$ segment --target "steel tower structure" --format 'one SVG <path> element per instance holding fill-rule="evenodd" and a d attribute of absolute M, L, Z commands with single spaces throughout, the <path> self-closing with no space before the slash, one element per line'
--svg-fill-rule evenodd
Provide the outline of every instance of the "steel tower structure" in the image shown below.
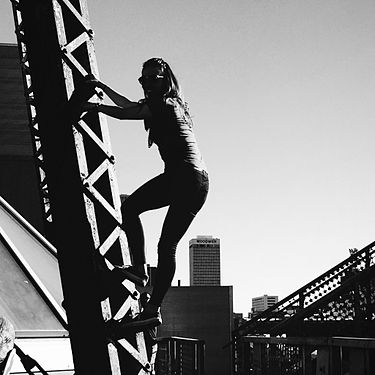
<path fill-rule="evenodd" d="M 155 346 L 145 341 L 144 333 L 134 333 L 118 340 L 108 337 L 105 322 L 111 319 L 130 319 L 139 312 L 138 293 L 132 283 L 123 281 L 116 293 L 111 289 L 105 297 L 98 297 L 98 291 L 103 289 L 98 280 L 98 259 L 106 263 L 109 269 L 113 269 L 114 264 L 131 264 L 125 235 L 121 228 L 120 198 L 115 175 L 115 161 L 111 149 L 106 120 L 103 115 L 95 113 L 81 114 L 78 105 L 87 98 L 94 102 L 100 102 L 102 96 L 100 90 L 81 89 L 85 77 L 89 74 L 99 77 L 95 56 L 92 30 L 90 26 L 86 0 L 11 0 L 13 8 L 31 132 L 40 183 L 40 194 L 44 211 L 45 229 L 48 239 L 57 246 L 64 296 L 64 304 L 67 314 L 67 321 L 76 373 L 80 375 L 107 374 L 147 374 L 151 372 L 155 354 Z"/>

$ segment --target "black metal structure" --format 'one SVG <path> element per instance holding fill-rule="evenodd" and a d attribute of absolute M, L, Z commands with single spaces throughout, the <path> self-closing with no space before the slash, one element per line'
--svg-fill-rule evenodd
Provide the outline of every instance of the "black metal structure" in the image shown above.
<path fill-rule="evenodd" d="M 238 373 L 243 374 L 266 375 L 306 375 L 327 374 L 353 374 L 370 375 L 374 373 L 375 369 L 375 340 L 367 338 L 335 337 L 289 337 L 285 338 L 275 337 L 245 336 L 242 341 L 242 346 L 243 360 Z"/>
<path fill-rule="evenodd" d="M 138 293 L 132 283 L 125 281 L 115 291 L 109 290 L 106 296 L 98 296 L 98 291 L 103 289 L 98 276 L 98 259 L 111 270 L 116 265 L 131 265 L 125 234 L 121 229 L 120 199 L 115 174 L 114 157 L 111 150 L 107 126 L 104 116 L 92 113 L 80 113 L 79 105 L 88 99 L 94 102 L 101 101 L 101 91 L 85 87 L 84 79 L 89 73 L 99 77 L 94 51 L 93 34 L 89 22 L 86 0 L 12 0 L 18 42 L 34 151 L 40 178 L 40 187 L 47 237 L 57 248 L 66 312 L 76 374 L 147 374 L 154 370 L 149 358 L 155 358 L 155 348 L 152 344 L 146 345 L 143 333 L 135 333 L 118 340 L 112 340 L 107 333 L 105 322 L 111 319 L 131 319 L 139 312 Z"/>
<path fill-rule="evenodd" d="M 365 337 L 375 337 L 375 241 L 361 250 L 356 252 L 340 263 L 298 290 L 236 329 L 232 333 L 232 344 L 235 372 L 236 374 L 236 363 L 241 362 L 240 340 L 247 335 L 269 335 L 273 337 L 281 336 L 308 337 L 330 337 L 334 336 Z"/>

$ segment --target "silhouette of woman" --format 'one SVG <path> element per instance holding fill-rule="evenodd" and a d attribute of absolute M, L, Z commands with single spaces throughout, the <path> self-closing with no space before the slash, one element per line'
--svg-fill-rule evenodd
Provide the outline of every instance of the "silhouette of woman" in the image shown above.
<path fill-rule="evenodd" d="M 193 131 L 191 118 L 186 104 L 183 99 L 178 82 L 169 65 L 162 58 L 151 58 L 143 64 L 142 75 L 138 80 L 144 90 L 144 99 L 134 102 L 119 94 L 98 80 L 92 79 L 90 84 L 100 88 L 113 102 L 116 106 L 88 103 L 84 105 L 84 110 L 95 110 L 112 117 L 123 120 L 144 120 L 144 125 L 148 133 L 148 145 L 156 144 L 165 166 L 164 172 L 145 183 L 125 200 L 121 208 L 123 219 L 123 228 L 126 234 L 134 265 L 122 269 L 123 276 L 140 286 L 145 286 L 148 280 L 145 255 L 145 240 L 142 226 L 139 216 L 144 212 L 169 206 L 162 228 L 158 246 L 158 260 L 156 278 L 150 300 L 139 315 L 131 323 L 124 323 L 123 329 L 130 328 L 143 331 L 157 326 L 162 323 L 160 308 L 165 295 L 171 285 L 176 270 L 176 247 L 198 212 L 202 208 L 207 196 L 209 185 L 207 170 L 198 147 Z"/>

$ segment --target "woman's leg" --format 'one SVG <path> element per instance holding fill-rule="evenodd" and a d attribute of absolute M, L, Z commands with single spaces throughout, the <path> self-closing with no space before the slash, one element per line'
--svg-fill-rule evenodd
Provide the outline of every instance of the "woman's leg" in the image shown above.
<path fill-rule="evenodd" d="M 155 283 L 150 301 L 150 305 L 159 307 L 172 282 L 175 273 L 176 265 L 176 251 L 178 243 L 186 232 L 196 215 L 203 205 L 207 197 L 209 181 L 206 172 L 189 171 L 188 175 L 178 179 L 173 190 L 172 200 L 164 222 L 158 246 L 158 263 Z"/>
<path fill-rule="evenodd" d="M 176 248 L 178 243 L 190 225 L 196 214 L 204 204 L 208 190 L 208 175 L 204 172 L 199 172 L 191 169 L 179 172 L 174 175 L 168 175 L 163 183 L 164 183 L 165 192 L 161 192 L 163 203 L 170 204 L 163 226 L 161 235 L 158 246 L 158 263 L 156 279 L 150 301 L 145 305 L 143 311 L 133 321 L 124 323 L 118 330 L 118 334 L 122 337 L 122 329 L 126 330 L 130 329 L 141 330 L 151 329 L 161 324 L 162 320 L 160 312 L 160 307 L 163 299 L 171 284 L 175 271 L 175 259 Z M 156 195 L 155 190 L 151 194 Z M 136 212 L 140 212 L 139 208 Z"/>
<path fill-rule="evenodd" d="M 156 277 L 150 301 L 150 304 L 154 306 L 160 307 L 166 293 L 171 285 L 176 269 L 176 250 L 179 242 L 189 227 L 195 216 L 193 213 L 171 206 L 168 211 L 163 227 L 162 233 L 158 245 L 158 263 L 156 273 Z"/>
<path fill-rule="evenodd" d="M 130 252 L 132 256 L 134 265 L 138 266 L 146 264 L 145 253 L 145 242 L 143 229 L 141 221 L 139 217 L 140 214 L 147 211 L 164 207 L 170 204 L 169 184 L 168 179 L 164 173 L 147 182 L 130 195 L 123 203 L 121 208 L 123 220 L 123 228 L 126 234 Z"/>

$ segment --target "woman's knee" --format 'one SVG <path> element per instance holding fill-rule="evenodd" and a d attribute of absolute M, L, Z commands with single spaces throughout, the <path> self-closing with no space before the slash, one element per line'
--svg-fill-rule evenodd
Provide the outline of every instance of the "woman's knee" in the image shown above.
<path fill-rule="evenodd" d="M 136 204 L 134 204 L 132 199 L 130 198 L 128 198 L 122 203 L 121 208 L 122 217 L 124 218 L 135 217 L 139 216 L 139 213 L 137 209 Z"/>
<path fill-rule="evenodd" d="M 178 242 L 166 239 L 160 239 L 158 245 L 158 257 L 159 261 L 161 260 L 162 262 L 167 261 L 165 262 L 175 261 L 176 257 L 176 251 L 178 243 Z"/>

